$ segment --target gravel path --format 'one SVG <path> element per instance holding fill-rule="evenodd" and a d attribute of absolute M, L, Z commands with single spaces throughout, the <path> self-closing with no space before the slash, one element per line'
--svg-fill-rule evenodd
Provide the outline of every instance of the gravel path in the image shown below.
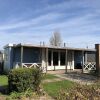
<path fill-rule="evenodd" d="M 72 73 L 69 73 L 65 74 L 52 74 L 54 75 L 58 77 L 59 78 L 55 78 L 51 80 L 51 79 L 44 80 L 43 83 L 48 82 L 56 82 L 57 81 L 68 80 L 82 84 L 88 84 L 86 85 L 92 84 L 98 81 L 99 80 L 100 80 L 100 79 L 96 78 L 98 77 L 90 75 L 84 74 L 80 74 Z"/>
<path fill-rule="evenodd" d="M 67 73 L 69 74 L 62 74 L 58 75 L 60 74 L 56 74 L 54 75 L 60 78 L 72 81 L 82 84 L 87 84 L 87 85 L 95 83 L 98 79 L 96 76 L 89 75 L 83 74 L 77 74 L 69 73 L 71 74 Z"/>

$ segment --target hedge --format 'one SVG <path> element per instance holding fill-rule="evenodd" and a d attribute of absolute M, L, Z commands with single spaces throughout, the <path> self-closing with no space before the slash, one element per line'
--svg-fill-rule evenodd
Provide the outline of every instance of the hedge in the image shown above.
<path fill-rule="evenodd" d="M 87 85 L 80 85 L 78 84 L 72 88 L 68 90 L 69 89 L 64 90 L 60 90 L 57 97 L 55 98 L 58 100 L 100 100 L 100 82 L 99 84 Z"/>
<path fill-rule="evenodd" d="M 40 69 L 38 68 L 17 68 L 19 69 L 14 69 L 9 72 L 8 79 L 9 91 L 12 92 L 12 91 L 23 92 L 27 90 L 28 89 L 30 89 L 34 91 L 38 91 L 39 86 L 41 82 L 42 77 L 42 73 Z"/>

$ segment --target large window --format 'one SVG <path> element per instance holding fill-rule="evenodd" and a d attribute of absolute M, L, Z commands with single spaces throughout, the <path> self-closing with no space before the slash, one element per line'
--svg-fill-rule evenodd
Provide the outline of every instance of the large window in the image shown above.
<path fill-rule="evenodd" d="M 53 63 L 54 67 L 56 65 L 58 65 L 58 52 L 53 52 Z"/>
<path fill-rule="evenodd" d="M 95 58 L 96 60 L 96 53 L 94 52 L 87 52 L 87 62 L 96 62 Z"/>
<path fill-rule="evenodd" d="M 23 53 L 23 62 L 26 63 L 40 63 L 41 56 L 40 49 L 38 48 L 25 48 L 24 46 Z"/>
<path fill-rule="evenodd" d="M 59 57 L 58 58 L 60 52 L 60 65 L 65 65 L 65 52 L 63 52 L 53 51 L 53 65 L 56 66 L 58 65 L 58 61 Z M 51 51 L 49 51 L 48 56 L 49 67 L 51 64 L 51 55 L 52 57 Z"/>
<path fill-rule="evenodd" d="M 65 52 L 61 52 L 60 55 L 60 57 L 61 65 L 65 65 Z"/>
<path fill-rule="evenodd" d="M 49 51 L 48 58 L 49 66 L 51 66 L 51 51 Z"/>

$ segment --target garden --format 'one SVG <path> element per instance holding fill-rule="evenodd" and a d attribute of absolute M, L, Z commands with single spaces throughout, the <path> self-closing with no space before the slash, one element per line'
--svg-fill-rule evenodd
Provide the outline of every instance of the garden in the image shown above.
<path fill-rule="evenodd" d="M 0 78 L 0 100 L 32 100 L 30 99 L 37 100 L 41 100 L 41 97 L 44 100 L 78 100 L 100 100 L 100 82 L 97 82 L 91 85 L 85 85 L 79 84 L 75 82 L 73 82 L 69 80 L 62 79 L 54 75 L 50 74 L 42 74 L 41 70 L 34 68 L 30 69 L 26 69 L 26 68 L 24 69 L 17 69 L 13 70 L 7 75 L 1 75 Z"/>

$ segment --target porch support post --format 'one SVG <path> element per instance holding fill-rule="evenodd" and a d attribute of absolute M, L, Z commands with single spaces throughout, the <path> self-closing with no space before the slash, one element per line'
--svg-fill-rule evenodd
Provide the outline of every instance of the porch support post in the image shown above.
<path fill-rule="evenodd" d="M 82 51 L 82 72 L 84 72 L 84 51 Z"/>
<path fill-rule="evenodd" d="M 65 69 L 65 73 L 67 73 L 67 68 L 68 64 L 67 57 L 67 52 L 68 52 L 66 48 L 65 57 L 65 67 L 66 65 Z"/>
<path fill-rule="evenodd" d="M 42 67 L 45 67 L 45 55 L 44 52 L 45 54 L 45 49 L 43 47 L 42 49 Z"/>
<path fill-rule="evenodd" d="M 95 44 L 96 54 L 96 71 L 99 77 L 100 75 L 100 44 Z"/>
<path fill-rule="evenodd" d="M 58 66 L 60 66 L 60 50 L 58 53 Z"/>
<path fill-rule="evenodd" d="M 85 62 L 87 65 L 87 52 L 85 52 Z"/>
<path fill-rule="evenodd" d="M 46 71 L 47 73 L 48 61 L 48 48 L 46 48 Z"/>
<path fill-rule="evenodd" d="M 21 67 L 23 67 L 22 62 L 23 64 L 23 46 L 21 46 L 21 62 L 20 60 L 21 64 Z"/>
<path fill-rule="evenodd" d="M 74 69 L 74 51 L 72 51 L 72 61 L 73 71 Z"/>
<path fill-rule="evenodd" d="M 53 67 L 53 50 L 51 50 L 51 67 Z"/>

